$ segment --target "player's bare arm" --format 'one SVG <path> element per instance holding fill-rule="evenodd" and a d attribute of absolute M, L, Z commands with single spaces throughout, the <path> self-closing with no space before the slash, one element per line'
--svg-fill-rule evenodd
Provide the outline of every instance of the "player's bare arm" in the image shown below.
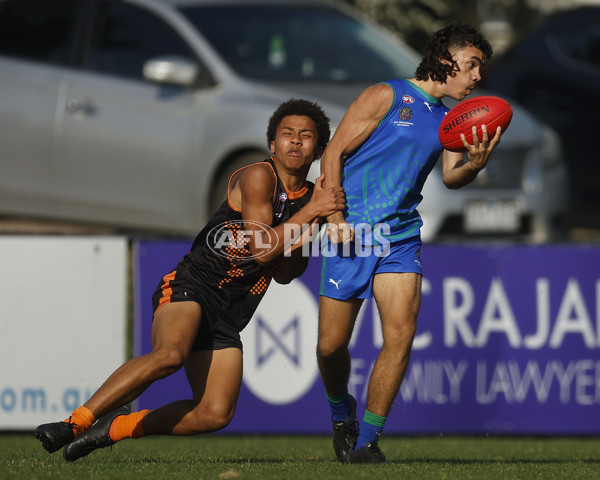
<path fill-rule="evenodd" d="M 337 186 L 342 184 L 342 167 L 344 159 L 366 141 L 387 113 L 393 101 L 393 91 L 388 84 L 376 84 L 364 90 L 348 109 L 325 151 L 321 160 L 321 170 L 325 177 L 325 186 Z M 333 241 L 346 242 L 352 240 L 354 233 L 340 211 L 326 218 L 330 225 L 338 228 L 337 235 L 328 232 Z"/>
<path fill-rule="evenodd" d="M 319 230 L 323 217 L 322 215 L 314 220 L 310 225 L 303 225 L 301 230 L 297 229 L 293 238 L 285 239 L 289 242 L 285 244 L 284 254 L 276 260 L 276 266 L 273 277 L 276 282 L 282 284 L 287 284 L 304 273 L 308 265 L 309 256 L 303 254 L 303 249 L 300 247 L 314 238 L 315 230 Z M 315 181 L 315 190 L 318 189 L 317 196 L 322 192 L 322 185 L 323 175 Z M 289 229 L 290 221 L 295 218 L 293 216 L 287 223 Z M 336 190 L 342 189 L 340 187 L 330 187 Z M 313 189 L 313 198 L 315 193 Z"/>
<path fill-rule="evenodd" d="M 275 177 L 273 172 L 259 164 L 247 168 L 239 181 L 242 203 L 242 217 L 246 223 L 246 228 L 254 233 L 250 237 L 250 249 L 257 262 L 261 264 L 269 264 L 282 255 L 288 246 L 284 244 L 285 234 L 285 229 L 292 230 L 300 234 L 303 228 L 312 223 L 320 217 L 326 217 L 337 211 L 342 210 L 345 206 L 345 196 L 341 186 L 322 189 L 323 177 L 317 178 L 311 199 L 303 208 L 286 222 L 270 230 L 280 241 L 273 245 L 265 232 L 258 227 L 257 223 L 271 225 L 273 221 L 272 204 L 272 198 L 275 187 Z"/>
<path fill-rule="evenodd" d="M 499 143 L 502 131 L 499 126 L 493 139 L 489 141 L 488 133 L 485 125 L 482 125 L 482 141 L 479 141 L 476 131 L 476 127 L 473 127 L 473 144 L 469 144 L 466 140 L 464 135 L 460 135 L 464 145 L 467 150 L 467 162 L 463 153 L 444 150 L 443 155 L 443 182 L 446 187 L 452 189 L 458 189 L 472 182 L 486 165 L 492 153 Z"/>

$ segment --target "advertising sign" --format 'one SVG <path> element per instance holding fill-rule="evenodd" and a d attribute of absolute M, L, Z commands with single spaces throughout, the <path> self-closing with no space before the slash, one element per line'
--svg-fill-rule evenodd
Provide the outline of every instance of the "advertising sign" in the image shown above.
<path fill-rule="evenodd" d="M 113 371 L 125 361 L 126 349 L 127 287 L 127 263 L 128 247 L 126 238 L 110 237 L 25 236 L 7 236 L 0 238 L 0 263 L 2 270 L 0 281 L 0 303 L 2 307 L 0 324 L 0 429 L 9 430 L 31 429 L 42 423 L 64 420 L 77 407 L 84 403 Z"/>
<path fill-rule="evenodd" d="M 385 433 L 600 434 L 600 248 L 568 246 L 457 246 L 425 245 L 422 250 L 423 277 L 421 310 L 409 368 L 386 423 Z M 226 432 L 307 433 L 330 433 L 330 414 L 315 359 L 321 259 L 312 257 L 305 275 L 286 286 L 273 283 L 250 324 L 241 334 L 244 345 L 244 379 L 236 414 Z M 138 354 L 150 350 L 151 295 L 160 278 L 171 270 L 190 245 L 148 242 L 137 245 L 136 309 Z M 352 368 L 348 389 L 358 400 L 360 419 L 365 406 L 368 378 L 383 340 L 374 300 L 364 301 L 351 342 Z M 184 376 L 181 371 L 175 376 L 156 383 L 140 397 L 138 408 L 152 408 L 191 395 Z"/>

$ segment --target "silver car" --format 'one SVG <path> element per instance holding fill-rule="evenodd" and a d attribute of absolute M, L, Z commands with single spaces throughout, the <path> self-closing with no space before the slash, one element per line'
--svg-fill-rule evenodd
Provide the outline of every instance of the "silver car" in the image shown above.
<path fill-rule="evenodd" d="M 290 98 L 306 98 L 321 103 L 335 126 L 353 99 L 369 84 L 394 77 L 405 78 L 413 76 L 419 56 L 402 43 L 346 6 L 326 1 L 243 0 L 0 0 L 0 214 L 14 217 L 48 219 L 107 226 L 121 232 L 193 236 L 224 197 L 228 177 L 237 167 L 266 157 L 266 122 L 277 105 Z M 562 213 L 565 199 L 564 167 L 561 163 L 557 137 L 516 105 L 513 122 L 489 166 L 476 184 L 458 191 L 445 190 L 435 169 L 426 185 L 421 212 L 425 222 L 423 240 L 441 239 L 448 234 L 521 237 L 542 242 L 552 237 L 554 220 Z"/>

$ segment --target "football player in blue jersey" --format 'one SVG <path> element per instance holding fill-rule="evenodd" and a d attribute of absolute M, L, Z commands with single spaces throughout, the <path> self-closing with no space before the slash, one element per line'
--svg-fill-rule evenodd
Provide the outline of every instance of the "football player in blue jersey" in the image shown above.
<path fill-rule="evenodd" d="M 435 33 L 427 44 L 426 53 L 411 80 L 394 79 L 371 86 L 362 92 L 349 108 L 324 153 L 321 164 L 327 186 L 343 185 L 347 201 L 346 210 L 328 216 L 330 245 L 340 245 L 335 255 L 324 255 L 321 282 L 317 358 L 332 414 L 334 449 L 339 460 L 345 463 L 381 463 L 387 461 L 378 446 L 379 437 L 408 366 L 421 297 L 420 229 L 422 222 L 417 210 L 424 182 L 443 151 L 443 182 L 449 189 L 459 188 L 473 181 L 485 165 L 500 140 L 500 129 L 490 142 L 485 128 L 480 142 L 475 134 L 474 144 L 468 144 L 462 135 L 467 154 L 444 151 L 438 137 L 438 129 L 448 109 L 440 99 L 447 97 L 460 101 L 472 92 L 480 80 L 480 69 L 492 54 L 492 47 L 479 32 L 467 25 L 450 25 Z M 381 319 L 383 343 L 369 379 L 366 409 L 358 430 L 356 416 L 356 401 L 347 391 L 351 361 L 348 347 L 357 315 L 364 298 L 375 298 Z"/>

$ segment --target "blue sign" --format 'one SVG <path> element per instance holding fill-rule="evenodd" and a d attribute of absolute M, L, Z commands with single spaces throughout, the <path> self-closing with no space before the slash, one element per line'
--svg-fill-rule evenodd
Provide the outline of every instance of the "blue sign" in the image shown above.
<path fill-rule="evenodd" d="M 421 312 L 409 368 L 386 423 L 385 433 L 600 434 L 600 248 L 569 246 L 446 246 L 425 244 L 421 254 L 424 271 Z M 330 414 L 316 364 L 315 353 L 321 258 L 311 258 L 306 274 L 289 285 L 272 284 L 256 315 L 242 334 L 244 345 L 244 381 L 235 417 L 225 432 L 302 433 L 330 433 Z M 189 249 L 189 243 L 141 242 L 136 245 L 135 316 L 136 355 L 150 352 L 151 296 L 160 278 L 169 272 Z M 360 418 L 366 401 L 368 378 L 383 340 L 374 301 L 364 301 L 351 343 L 352 369 L 348 390 L 358 399 Z M 151 386 L 139 399 L 137 408 L 151 408 L 192 395 L 182 372 Z"/>

